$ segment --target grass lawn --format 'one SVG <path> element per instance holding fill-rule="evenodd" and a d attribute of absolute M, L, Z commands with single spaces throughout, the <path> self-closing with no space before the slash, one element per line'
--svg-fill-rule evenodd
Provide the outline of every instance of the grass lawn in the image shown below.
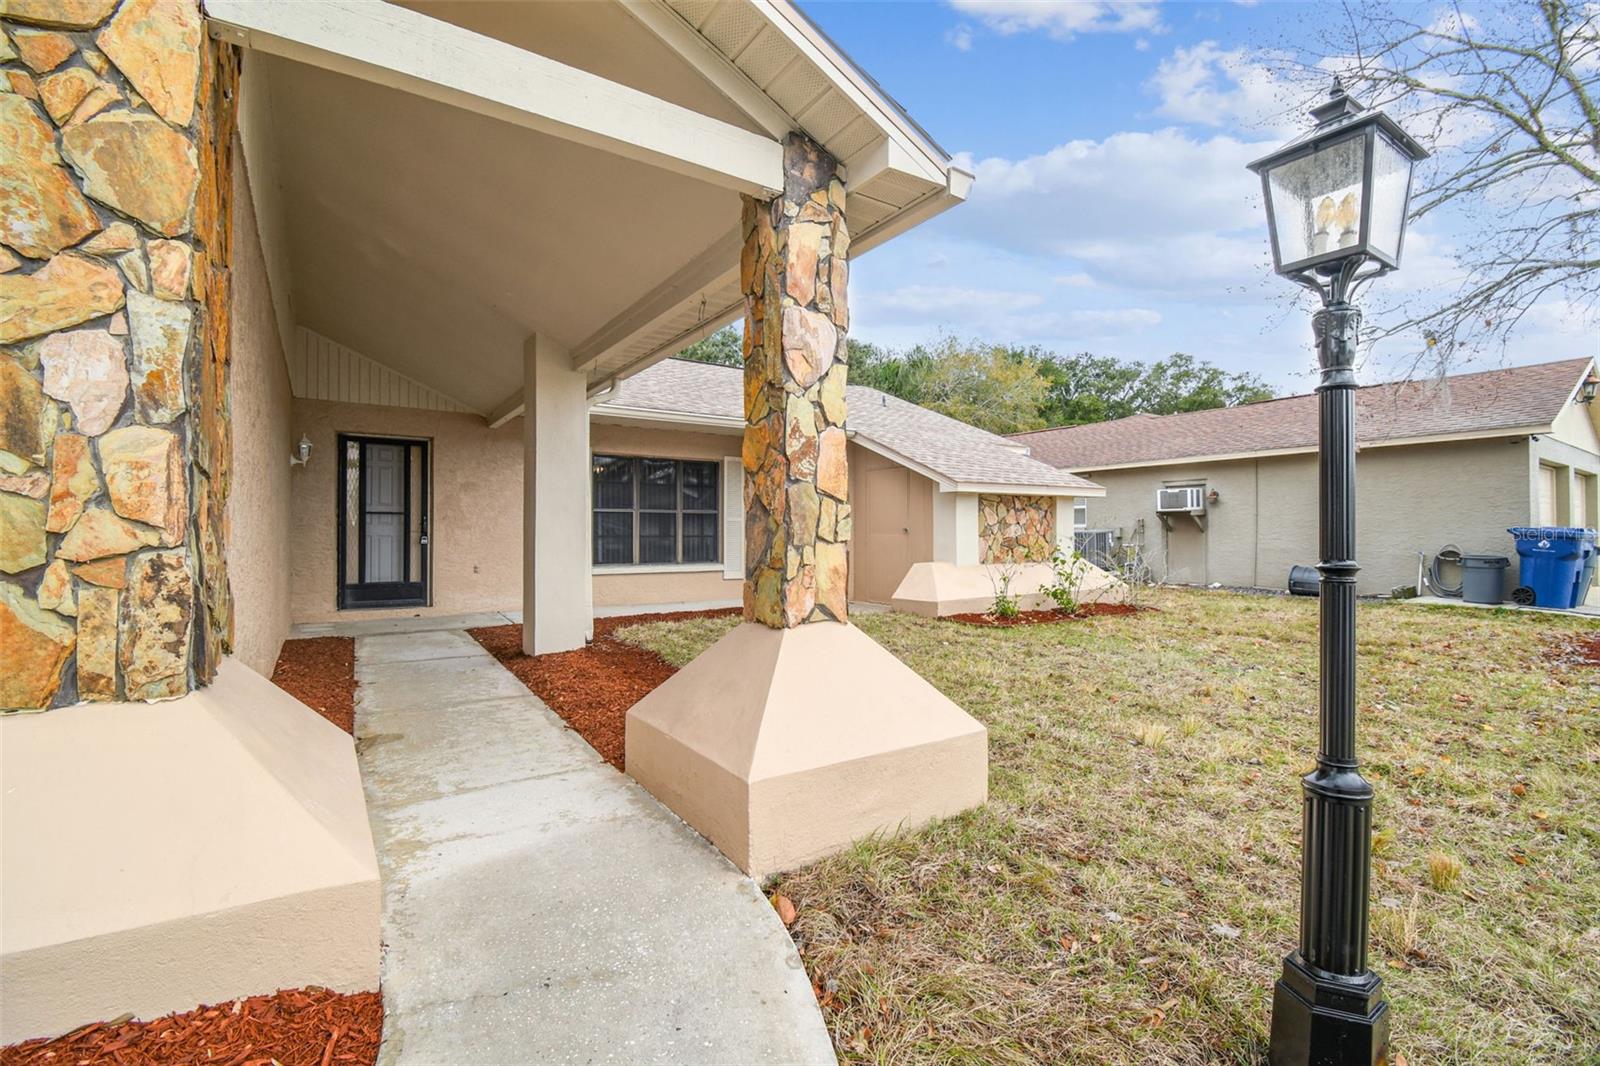
<path fill-rule="evenodd" d="M 999 631 L 894 614 L 858 617 L 859 626 L 988 726 L 991 800 L 981 809 L 914 833 L 868 841 L 776 882 L 800 911 L 793 929 L 844 1061 L 895 1063 L 1256 1063 L 1264 1058 L 1272 983 L 1297 937 L 1300 776 L 1312 766 L 1316 736 L 1316 601 L 1163 590 L 1141 615 Z M 1540 615 L 1363 603 L 1360 616 L 1362 758 L 1377 791 L 1371 958 L 1390 995 L 1395 1049 L 1413 1066 L 1436 1063 L 1600 1062 L 1600 669 L 1546 658 L 1595 623 Z M 642 624 L 619 634 L 681 665 L 715 640 L 732 620 Z"/>

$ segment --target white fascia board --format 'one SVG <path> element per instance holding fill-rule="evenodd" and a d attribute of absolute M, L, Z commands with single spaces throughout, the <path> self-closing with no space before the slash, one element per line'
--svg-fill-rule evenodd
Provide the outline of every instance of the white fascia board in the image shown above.
<path fill-rule="evenodd" d="M 590 409 L 591 418 L 615 419 L 619 421 L 657 423 L 697 429 L 743 430 L 747 424 L 742 417 L 684 413 L 657 409 L 630 407 L 613 403 L 593 404 Z"/>
<path fill-rule="evenodd" d="M 693 67 L 726 99 L 775 138 L 780 138 L 798 127 L 798 123 L 743 72 L 675 11 L 661 0 L 618 0 L 625 11 Z"/>
<path fill-rule="evenodd" d="M 1250 460 L 1318 454 L 1318 447 L 1313 445 L 1289 448 L 1215 454 L 1111 464 L 1077 464 L 1072 468 L 1075 473 L 1082 471 L 1091 474 L 1101 472 Z M 1371 449 L 1438 444 L 1547 434 L 1553 430 L 1551 424 L 1543 424 L 1463 433 L 1440 434 L 1357 442 L 1357 452 Z"/>
<path fill-rule="evenodd" d="M 1032 495 L 1054 497 L 1104 497 L 1108 493 L 1104 487 L 1096 485 L 1073 487 L 1067 486 L 994 483 L 979 483 L 957 482 L 951 489 L 941 491 L 989 495 Z"/>
<path fill-rule="evenodd" d="M 205 0 L 212 36 L 254 49 L 387 86 L 766 199 L 783 189 L 781 143 L 556 61 L 393 4 L 344 0 L 292 3 L 281 0 Z"/>

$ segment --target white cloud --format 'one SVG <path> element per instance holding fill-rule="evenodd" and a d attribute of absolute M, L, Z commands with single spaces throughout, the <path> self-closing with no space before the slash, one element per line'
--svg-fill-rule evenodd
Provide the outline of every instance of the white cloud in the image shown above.
<path fill-rule="evenodd" d="M 1054 284 L 1065 287 L 1074 288 L 1089 288 L 1094 286 L 1095 282 L 1092 276 L 1084 271 L 1070 274 L 1056 276 L 1051 279 Z"/>
<path fill-rule="evenodd" d="M 1150 133 L 1119 133 L 1100 141 L 1071 141 L 1040 155 L 1018 160 L 958 158 L 958 163 L 978 175 L 969 202 L 950 216 L 948 226 L 962 236 L 1018 255 L 1061 259 L 1051 276 L 1092 275 L 1094 283 L 1166 292 L 1237 294 L 1259 275 L 1269 253 L 1257 179 L 1244 169 L 1247 162 L 1263 153 L 1267 146 L 1219 134 L 1200 140 L 1174 128 Z"/>
<path fill-rule="evenodd" d="M 1069 41 L 1080 34 L 1108 32 L 1161 32 L 1163 28 L 1157 0 L 1122 0 L 1116 3 L 1105 0 L 948 0 L 952 7 L 975 18 L 992 31 L 1005 35 L 1041 32 L 1056 40 Z"/>
<path fill-rule="evenodd" d="M 1033 292 L 931 285 L 907 285 L 878 295 L 872 300 L 880 309 L 918 314 L 1010 313 L 1037 307 L 1044 302 L 1044 298 Z"/>
<path fill-rule="evenodd" d="M 1209 126 L 1268 131 L 1279 138 L 1305 128 L 1302 104 L 1306 89 L 1286 80 L 1276 72 L 1286 67 L 1283 57 L 1244 48 L 1224 49 L 1209 39 L 1191 47 L 1179 47 L 1161 61 L 1155 73 L 1145 82 L 1145 90 L 1158 98 L 1157 114 L 1183 122 Z"/>
<path fill-rule="evenodd" d="M 944 40 L 961 52 L 970 51 L 973 46 L 973 34 L 972 27 L 964 24 L 953 27 L 946 32 Z"/>

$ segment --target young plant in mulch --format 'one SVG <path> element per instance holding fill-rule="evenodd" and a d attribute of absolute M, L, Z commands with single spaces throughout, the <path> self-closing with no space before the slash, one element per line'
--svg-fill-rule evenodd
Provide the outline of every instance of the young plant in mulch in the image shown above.
<path fill-rule="evenodd" d="M 1018 563 L 1008 561 L 998 565 L 997 571 L 990 571 L 990 578 L 995 594 L 989 613 L 996 618 L 1006 620 L 1018 618 L 1020 611 L 1018 599 L 1011 594 L 1010 587 L 1019 569 Z"/>

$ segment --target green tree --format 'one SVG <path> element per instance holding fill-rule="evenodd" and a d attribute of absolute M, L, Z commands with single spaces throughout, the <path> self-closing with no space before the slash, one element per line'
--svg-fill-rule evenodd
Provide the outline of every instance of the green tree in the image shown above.
<path fill-rule="evenodd" d="M 1049 383 L 1040 371 L 1037 357 L 1030 352 L 946 337 L 931 352 L 913 352 L 911 367 L 917 379 L 919 404 L 990 432 L 1007 433 L 1043 427 L 1045 423 L 1041 413 L 1048 399 Z"/>
<path fill-rule="evenodd" d="M 728 325 L 701 339 L 679 353 L 677 358 L 725 366 L 743 366 L 742 343 L 742 332 Z"/>
<path fill-rule="evenodd" d="M 1231 373 L 1181 352 L 1148 365 L 1082 353 L 1068 357 L 1046 355 L 1040 359 L 1040 370 L 1049 382 L 1049 396 L 1042 415 L 1049 425 L 1075 425 L 1128 417 L 1137 413 L 1168 414 L 1239 405 L 1273 398 L 1273 390 L 1255 374 Z"/>

